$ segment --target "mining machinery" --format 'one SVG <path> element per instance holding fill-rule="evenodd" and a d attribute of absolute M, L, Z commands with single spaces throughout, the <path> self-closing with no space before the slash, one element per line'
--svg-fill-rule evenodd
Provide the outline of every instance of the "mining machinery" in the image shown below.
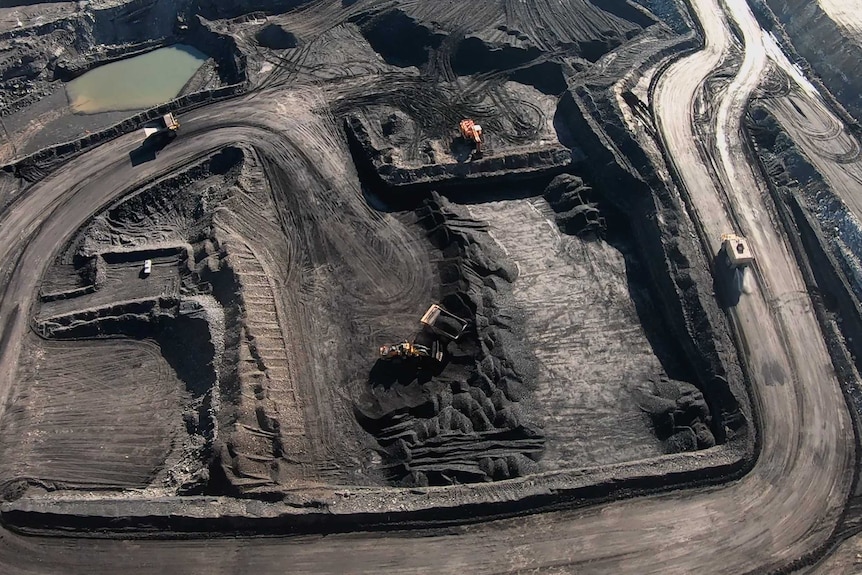
<path fill-rule="evenodd" d="M 481 155 L 483 142 L 483 134 L 481 125 L 477 124 L 471 119 L 465 119 L 460 122 L 460 132 L 462 137 L 468 142 L 475 146 L 475 151 Z"/>
<path fill-rule="evenodd" d="M 729 267 L 736 269 L 745 267 L 754 262 L 754 256 L 744 238 L 735 234 L 728 233 L 721 236 L 722 247 L 721 248 L 725 253 Z"/>
<path fill-rule="evenodd" d="M 423 345 L 406 341 L 396 344 L 386 344 L 381 346 L 379 350 L 380 358 L 385 360 L 404 359 L 410 360 L 431 359 L 437 362 L 442 361 L 442 351 L 439 347 L 439 343 L 435 341 L 430 347 Z"/>
<path fill-rule="evenodd" d="M 379 358 L 383 360 L 406 360 L 419 361 L 427 359 L 438 363 L 442 361 L 443 355 L 441 340 L 454 341 L 460 337 L 466 328 L 467 322 L 444 309 L 439 304 L 432 304 L 420 320 L 422 328 L 411 341 L 406 341 L 396 344 L 386 344 L 379 347 Z"/>
<path fill-rule="evenodd" d="M 144 143 L 165 143 L 173 139 L 176 135 L 180 124 L 172 112 L 160 117 L 156 120 L 146 125 L 143 129 Z"/>

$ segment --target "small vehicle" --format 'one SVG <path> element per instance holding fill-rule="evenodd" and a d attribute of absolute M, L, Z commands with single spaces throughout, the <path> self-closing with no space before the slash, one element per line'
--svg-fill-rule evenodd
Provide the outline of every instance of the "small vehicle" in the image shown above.
<path fill-rule="evenodd" d="M 152 270 L 152 260 L 150 259 L 146 259 L 143 264 L 142 273 L 145 276 L 151 275 L 150 274 Z"/>

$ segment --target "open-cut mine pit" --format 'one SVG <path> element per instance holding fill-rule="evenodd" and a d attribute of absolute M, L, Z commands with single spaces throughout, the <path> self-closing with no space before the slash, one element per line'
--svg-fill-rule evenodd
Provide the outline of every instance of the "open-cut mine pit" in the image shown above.
<path fill-rule="evenodd" d="M 108 573 L 121 552 L 145 572 L 401 572 L 734 573 L 791 569 L 810 563 L 859 529 L 856 454 L 861 401 L 862 255 L 855 167 L 860 144 L 852 84 L 790 19 L 798 8 L 790 0 L 479 0 L 472 2 L 403 0 L 93 0 L 88 2 L 22 3 L 0 9 L 0 562 L 9 573 Z M 818 8 L 807 15 L 818 28 L 854 35 L 845 12 L 835 22 Z M 31 549 L 45 555 L 36 566 L 21 561 Z"/>

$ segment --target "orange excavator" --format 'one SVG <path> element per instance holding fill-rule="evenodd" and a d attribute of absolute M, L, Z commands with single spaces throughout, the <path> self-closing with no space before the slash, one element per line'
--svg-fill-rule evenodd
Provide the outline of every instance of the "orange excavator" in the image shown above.
<path fill-rule="evenodd" d="M 477 153 L 481 153 L 482 149 L 483 139 L 482 127 L 471 119 L 465 119 L 460 122 L 460 131 L 461 135 L 465 140 L 474 144 Z"/>

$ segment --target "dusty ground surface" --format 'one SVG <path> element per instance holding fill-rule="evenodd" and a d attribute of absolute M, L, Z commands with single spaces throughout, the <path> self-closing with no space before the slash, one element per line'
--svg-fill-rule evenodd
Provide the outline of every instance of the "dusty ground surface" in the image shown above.
<path fill-rule="evenodd" d="M 55 342 L 33 341 L 25 365 L 20 373 L 22 380 L 18 397 L 3 424 L 3 435 L 20 439 L 15 442 L 4 442 L 4 475 L 30 478 L 52 489 L 62 485 L 95 488 L 143 488 L 150 484 L 168 456 L 182 426 L 180 415 L 181 385 L 175 372 L 164 358 L 158 345 L 144 341 L 123 340 L 100 342 Z"/>
<path fill-rule="evenodd" d="M 649 432 L 650 420 L 637 404 L 637 392 L 652 393 L 651 379 L 657 380 L 664 372 L 644 332 L 632 298 L 637 297 L 641 308 L 650 307 L 646 285 L 628 285 L 626 273 L 626 256 L 607 242 L 583 240 L 562 234 L 553 222 L 553 214 L 545 199 L 511 200 L 469 206 L 473 216 L 490 222 L 490 232 L 518 267 L 519 275 L 513 286 L 513 298 L 524 314 L 526 338 L 534 343 L 538 367 L 536 396 L 543 398 L 538 406 L 549 447 L 541 465 L 547 469 L 607 464 L 663 454 L 658 438 Z M 650 318 L 649 325 L 661 325 L 655 318 Z"/>
<path fill-rule="evenodd" d="M 213 433 L 207 442 L 220 480 L 245 493 L 328 484 L 446 483 L 515 477 L 529 472 L 618 463 L 697 445 L 663 446 L 639 400 L 656 391 L 654 383 L 668 378 L 643 329 L 660 334 L 661 319 L 634 311 L 650 307 L 649 289 L 623 255 L 611 247 L 573 257 L 577 246 L 607 246 L 571 239 L 559 250 L 572 252 L 549 285 L 564 286 L 567 267 L 612 269 L 614 280 L 586 275 L 584 298 L 545 306 L 548 296 L 537 281 L 550 237 L 517 254 L 514 265 L 526 274 L 518 279 L 505 253 L 539 221 L 522 221 L 522 231 L 501 228 L 493 202 L 475 206 L 474 224 L 444 206 L 384 214 L 370 207 L 340 167 L 300 174 L 282 164 L 294 151 L 254 149 L 242 151 L 242 160 L 223 158 L 152 185 L 102 211 L 69 243 L 41 283 L 42 301 L 34 317 L 41 334 L 56 338 L 114 335 L 157 338 L 163 323 L 182 317 L 197 295 L 212 295 L 222 309 L 224 341 L 204 362 L 212 366 Z M 604 9 L 580 0 L 564 8 L 553 3 L 527 12 L 486 1 L 478 13 L 454 6 L 433 9 L 414 3 L 376 13 L 373 1 L 346 8 L 324 1 L 284 15 L 215 21 L 204 28 L 231 39 L 247 59 L 251 81 L 265 87 L 296 80 L 322 82 L 333 113 L 359 115 L 392 164 L 411 169 L 468 163 L 471 149 L 450 136 L 462 115 L 475 115 L 488 133 L 485 155 L 505 170 L 502 156 L 558 145 L 555 94 L 565 89 L 565 79 L 656 22 L 645 12 L 618 6 Z M 117 116 L 71 117 L 60 104 L 63 86 L 48 75 L 94 59 L 86 43 L 110 39 L 116 48 L 170 34 L 166 22 L 135 38 L 130 22 L 105 29 L 99 22 L 109 14 L 124 14 L 122 5 L 97 4 L 55 16 L 69 24 L 64 27 L 44 26 L 25 43 L 34 54 L 87 17 L 75 54 L 54 54 L 44 67 L 10 68 L 9 75 L 26 72 L 29 105 L 8 109 L 9 155 L 61 137 L 77 121 L 99 128 Z M 376 345 L 413 336 L 420 313 L 433 301 L 442 301 L 473 324 L 463 342 L 449 349 L 445 367 L 434 375 L 394 373 L 373 364 Z M 560 312 L 572 318 L 598 296 L 606 315 L 583 321 L 595 324 L 595 334 L 578 333 L 578 325 L 552 325 Z M 598 341 L 601 323 L 616 316 L 634 340 L 630 347 L 606 332 L 607 346 Z M 541 357 L 556 329 L 569 334 L 554 359 Z M 23 46 L 17 20 L 8 35 L 12 53 Z M 141 261 L 152 254 L 155 268 L 149 278 L 140 276 Z M 577 367 L 584 374 L 561 386 L 561 374 Z M 509 324 L 519 317 L 528 317 L 526 337 Z M 595 425 L 575 417 L 586 412 L 605 413 Z M 566 46 L 558 62 L 542 54 Z M 33 116 L 38 106 L 51 106 L 51 113 Z M 628 363 L 611 362 L 625 349 Z M 302 130 L 317 130 L 307 115 Z M 618 380 L 604 392 L 597 389 L 607 380 Z M 534 382 L 536 356 L 543 372 Z M 37 98 L 40 85 L 52 94 Z M 447 232 L 439 236 L 439 217 Z"/>
<path fill-rule="evenodd" d="M 724 423 L 749 412 L 742 396 L 707 406 L 702 395 L 741 388 L 726 321 L 743 355 L 757 416 L 760 456 L 746 477 L 728 484 L 424 533 L 351 533 L 324 538 L 69 543 L 3 533 L 0 561 L 16 572 L 107 572 L 117 567 L 117 555 L 149 573 L 182 563 L 208 572 L 281 571 L 288 560 L 296 571 L 518 572 L 529 568 L 583 572 L 739 572 L 780 568 L 827 543 L 852 486 L 855 453 L 851 423 L 812 300 L 785 235 L 775 226 L 764 184 L 745 161 L 738 122 L 757 87 L 767 54 L 745 4 L 694 4 L 707 47 L 656 73 L 657 82 L 643 94 L 654 108 L 647 136 L 667 154 L 678 185 L 660 185 L 596 79 L 635 61 L 625 42 L 639 38 L 637 52 L 666 39 L 654 19 L 626 2 L 403 4 L 312 2 L 282 15 L 233 17 L 269 7 L 263 2 L 229 2 L 201 6 L 214 24 L 200 25 L 233 45 L 244 57 L 256 91 L 182 114 L 183 134 L 148 161 L 133 161 L 140 141 L 132 133 L 90 150 L 28 188 L 2 173 L 0 191 L 11 201 L 0 221 L 0 243 L 12 264 L 2 268 L 2 426 L 5 498 L 21 509 L 59 488 L 63 497 L 108 484 L 114 497 L 221 493 L 277 502 L 313 514 L 322 499 L 303 499 L 302 490 L 336 489 L 347 500 L 352 487 L 385 487 L 414 507 L 433 497 L 469 493 L 501 505 L 532 473 L 610 464 L 601 471 L 623 485 L 631 472 L 669 464 L 669 477 L 698 479 L 698 471 L 737 445 L 707 449 L 686 458 L 644 459 L 669 449 L 660 442 L 662 425 L 676 450 L 708 447 L 713 432 L 735 438 Z M 490 184 L 465 206 L 424 190 L 396 207 L 371 174 L 355 171 L 342 127 L 344 117 L 360 114 L 391 143 L 394 160 L 419 166 L 470 161 L 459 155 L 453 125 L 464 115 L 476 116 L 492 134 L 488 157 L 507 158 L 548 138 L 587 159 L 572 168 L 626 215 L 628 232 L 572 181 L 513 194 L 511 189 Z M 419 316 L 433 300 L 469 320 L 464 337 L 445 346 L 445 361 L 437 370 L 374 362 L 377 345 L 414 336 Z M 695 291 L 719 236 L 732 228 L 747 233 L 758 256 L 733 306 L 700 305 Z M 123 378 L 159 373 L 136 387 L 135 402 L 106 392 L 99 346 L 139 367 Z M 147 441 L 135 463 L 126 463 L 126 436 L 98 418 L 112 407 L 139 421 L 142 405 L 161 405 L 159 424 L 128 430 L 130 442 Z M 353 509 L 396 515 L 385 494 Z M 139 11 L 113 30 L 117 42 L 141 41 L 127 35 Z M 79 394 L 61 405 L 62 386 L 74 373 Z M 156 271 L 148 279 L 133 272 L 150 254 Z M 745 58 L 735 44 L 727 18 L 745 37 Z M 47 358 L 66 359 L 77 370 L 65 373 Z M 676 344 L 691 367 L 672 364 Z M 154 27 L 167 38 L 174 20 L 160 21 Z M 39 553 L 42 563 L 21 565 L 20 557 Z M 248 508 L 266 513 L 268 503 L 248 502 Z M 117 441 L 93 441 L 100 429 Z M 38 102 L 40 85 L 23 89 Z"/>

